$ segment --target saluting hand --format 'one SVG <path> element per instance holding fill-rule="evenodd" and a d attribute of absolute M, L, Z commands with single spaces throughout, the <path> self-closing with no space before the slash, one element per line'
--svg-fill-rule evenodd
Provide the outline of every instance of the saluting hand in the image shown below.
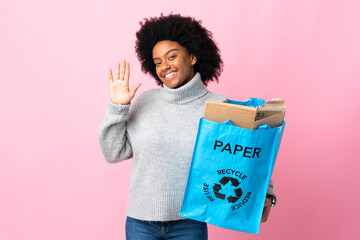
<path fill-rule="evenodd" d="M 119 62 L 116 66 L 115 75 L 115 79 L 113 79 L 112 71 L 111 67 L 109 70 L 110 92 L 110 99 L 112 103 L 124 105 L 129 104 L 135 95 L 136 92 L 141 85 L 141 83 L 136 83 L 130 91 L 129 87 L 130 67 L 129 63 L 124 60 L 123 60 L 121 64 L 121 66 Z"/>

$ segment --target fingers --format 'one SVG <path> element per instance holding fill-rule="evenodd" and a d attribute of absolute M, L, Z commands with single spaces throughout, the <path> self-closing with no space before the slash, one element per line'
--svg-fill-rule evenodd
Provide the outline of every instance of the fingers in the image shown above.
<path fill-rule="evenodd" d="M 129 81 L 130 73 L 130 67 L 129 63 L 124 60 L 122 60 L 121 64 L 119 63 L 116 64 L 115 71 L 115 81 L 117 80 L 124 80 L 128 82 Z M 108 74 L 109 79 L 111 83 L 114 82 L 114 79 L 112 74 L 112 70 L 110 67 Z"/>
<path fill-rule="evenodd" d="M 124 81 L 129 82 L 130 72 L 130 67 L 129 62 L 126 62 L 124 76 Z"/>
<path fill-rule="evenodd" d="M 120 67 L 120 63 L 117 63 L 116 67 L 115 70 L 116 68 L 115 73 L 115 80 L 119 80 L 120 78 L 120 70 L 119 72 Z"/>
<path fill-rule="evenodd" d="M 114 80 L 113 81 L 112 69 L 110 68 L 108 72 L 108 77 L 111 84 Z"/>
<path fill-rule="evenodd" d="M 268 219 L 268 215 L 269 217 L 270 210 L 266 210 L 263 214 L 262 216 L 261 223 L 266 222 Z"/>
<path fill-rule="evenodd" d="M 134 97 L 135 94 L 138 89 L 141 85 L 141 83 L 136 83 L 138 84 L 134 85 L 130 92 L 131 97 Z"/>
<path fill-rule="evenodd" d="M 124 60 L 122 60 L 120 67 L 120 80 L 124 80 L 125 68 L 126 61 Z"/>
<path fill-rule="evenodd" d="M 268 218 L 270 213 L 271 207 L 271 200 L 267 198 L 266 198 L 264 206 L 263 213 L 261 221 L 262 223 L 267 221 Z"/>

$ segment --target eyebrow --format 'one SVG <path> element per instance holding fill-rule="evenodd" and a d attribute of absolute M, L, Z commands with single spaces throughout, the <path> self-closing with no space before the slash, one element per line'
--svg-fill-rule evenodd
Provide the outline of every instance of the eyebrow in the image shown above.
<path fill-rule="evenodd" d="M 166 52 L 165 55 L 167 55 L 171 52 L 174 51 L 178 51 L 178 49 L 174 48 L 176 49 L 171 49 Z M 153 58 L 153 60 L 160 59 L 158 58 Z"/>

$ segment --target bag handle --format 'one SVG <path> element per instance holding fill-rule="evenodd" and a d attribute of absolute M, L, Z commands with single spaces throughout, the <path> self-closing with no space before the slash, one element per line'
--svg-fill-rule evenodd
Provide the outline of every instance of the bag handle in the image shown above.
<path fill-rule="evenodd" d="M 233 124 L 232 124 L 230 119 L 226 120 L 228 121 L 223 122 L 223 124 L 231 125 L 235 125 Z"/>
<path fill-rule="evenodd" d="M 272 128 L 267 124 L 263 124 L 265 125 L 260 125 L 258 128 L 258 130 L 266 130 Z"/>
<path fill-rule="evenodd" d="M 260 125 L 258 128 L 258 130 L 266 130 L 270 128 L 272 128 L 267 124 L 263 124 L 265 125 Z M 233 124 L 232 124 L 230 119 L 229 119 L 226 121 L 222 123 L 228 125 L 237 126 Z"/>
<path fill-rule="evenodd" d="M 254 98 L 249 98 L 249 99 L 243 102 L 243 101 L 228 100 L 228 103 L 233 104 L 246 106 L 253 107 L 259 107 L 259 106 L 264 104 L 266 101 L 264 99 Z"/>

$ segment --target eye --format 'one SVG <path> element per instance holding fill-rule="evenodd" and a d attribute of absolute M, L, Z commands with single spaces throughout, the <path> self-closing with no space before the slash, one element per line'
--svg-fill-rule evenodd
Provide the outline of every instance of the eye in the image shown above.
<path fill-rule="evenodd" d="M 171 55 L 169 58 L 169 60 L 172 60 L 176 58 L 176 55 Z"/>
<path fill-rule="evenodd" d="M 154 63 L 156 67 L 160 66 L 161 62 L 156 62 Z"/>

